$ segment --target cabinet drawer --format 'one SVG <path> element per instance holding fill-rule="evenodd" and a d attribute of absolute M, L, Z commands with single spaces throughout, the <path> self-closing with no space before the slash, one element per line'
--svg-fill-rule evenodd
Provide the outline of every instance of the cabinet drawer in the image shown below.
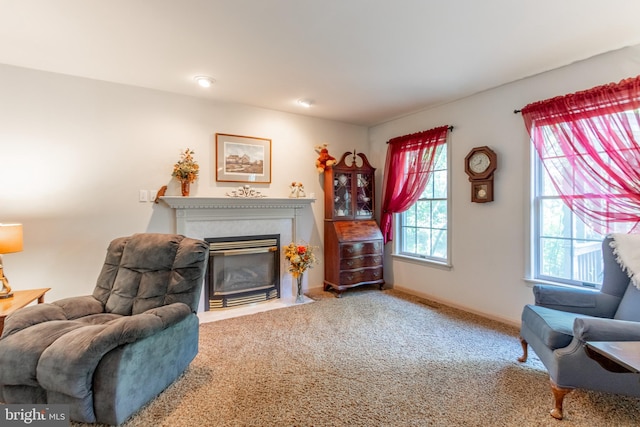
<path fill-rule="evenodd" d="M 382 241 L 374 241 L 372 242 L 362 242 L 356 243 L 342 244 L 340 250 L 342 258 L 347 258 L 356 256 L 361 255 L 378 254 L 382 253 Z"/>
<path fill-rule="evenodd" d="M 361 255 L 353 257 L 341 259 L 340 264 L 340 270 L 349 270 L 358 269 L 364 267 L 377 267 L 382 265 L 383 260 L 381 255 Z"/>
<path fill-rule="evenodd" d="M 373 282 L 378 281 L 383 279 L 383 271 L 381 266 L 377 268 L 373 268 L 354 271 L 344 271 L 340 273 L 340 285 L 349 285 L 356 284 L 362 282 Z"/>

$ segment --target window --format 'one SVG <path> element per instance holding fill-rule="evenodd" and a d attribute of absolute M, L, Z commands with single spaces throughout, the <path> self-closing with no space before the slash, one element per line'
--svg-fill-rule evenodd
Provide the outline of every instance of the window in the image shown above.
<path fill-rule="evenodd" d="M 586 90 L 533 103 L 524 107 L 521 112 L 535 152 L 532 167 L 533 204 L 532 209 L 531 275 L 533 280 L 546 280 L 574 285 L 598 287 L 603 278 L 601 251 L 602 240 L 606 234 L 636 232 L 640 231 L 640 76 Z"/>
<path fill-rule="evenodd" d="M 408 210 L 396 215 L 400 239 L 397 248 L 397 254 L 445 263 L 448 261 L 448 177 L 447 156 L 448 144 L 444 143 L 437 147 L 432 172 L 425 189 L 417 201 Z"/>
<path fill-rule="evenodd" d="M 603 236 L 592 230 L 574 214 L 562 200 L 552 184 L 549 174 L 543 166 L 538 156 L 534 154 L 533 180 L 534 178 L 533 245 L 534 279 L 593 287 L 599 286 L 602 279 L 602 265 L 601 244 Z"/>
<path fill-rule="evenodd" d="M 534 193 L 533 208 L 533 279 L 590 287 L 599 287 L 603 278 L 603 267 L 601 249 L 602 240 L 608 232 L 626 233 L 633 227 L 634 223 L 611 221 L 599 228 L 585 223 L 574 210 L 563 200 L 553 183 L 571 183 L 571 192 L 565 191 L 565 200 L 583 202 L 588 196 L 590 207 L 598 214 L 605 218 L 613 218 L 617 209 L 614 205 L 633 205 L 633 196 L 618 186 L 605 171 L 620 168 L 612 158 L 619 156 L 631 160 L 634 156 L 629 148 L 618 147 L 614 150 L 605 151 L 600 139 L 604 134 L 617 140 L 622 138 L 621 130 L 602 126 L 599 121 L 591 132 L 582 132 L 582 137 L 588 137 L 590 145 L 589 169 L 595 171 L 598 176 L 605 177 L 598 185 L 599 192 L 595 192 L 593 183 L 586 184 L 591 178 L 580 174 L 580 170 L 572 170 L 570 166 L 584 160 L 586 156 L 584 148 L 570 154 L 556 148 L 561 144 L 551 126 L 562 127 L 566 130 L 571 127 L 562 123 L 546 126 L 539 126 L 538 130 L 544 141 L 543 158 L 534 149 L 533 182 Z M 635 140 L 640 140 L 640 128 L 634 118 L 638 111 L 629 110 L 625 115 L 630 125 L 624 130 L 630 130 Z M 568 141 L 575 142 L 575 138 L 568 137 Z M 564 138 L 570 132 L 564 132 Z"/>

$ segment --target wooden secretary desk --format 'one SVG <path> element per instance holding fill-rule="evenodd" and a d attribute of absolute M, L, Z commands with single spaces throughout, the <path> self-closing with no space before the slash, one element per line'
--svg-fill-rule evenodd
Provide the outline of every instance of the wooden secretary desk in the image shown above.
<path fill-rule="evenodd" d="M 325 272 L 324 291 L 333 290 L 339 298 L 343 291 L 356 286 L 376 284 L 382 289 L 384 284 L 383 271 L 383 240 L 381 231 L 374 219 L 375 195 L 375 169 L 369 163 L 365 155 L 360 153 L 345 152 L 339 162 L 324 171 L 325 212 L 324 235 L 324 268 Z"/>

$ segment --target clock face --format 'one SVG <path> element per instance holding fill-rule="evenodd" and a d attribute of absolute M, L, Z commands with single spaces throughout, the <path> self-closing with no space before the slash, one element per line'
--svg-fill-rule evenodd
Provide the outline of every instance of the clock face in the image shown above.
<path fill-rule="evenodd" d="M 490 159 L 486 153 L 482 152 L 474 153 L 469 160 L 469 168 L 473 173 L 479 174 L 485 172 L 489 168 L 490 164 Z"/>

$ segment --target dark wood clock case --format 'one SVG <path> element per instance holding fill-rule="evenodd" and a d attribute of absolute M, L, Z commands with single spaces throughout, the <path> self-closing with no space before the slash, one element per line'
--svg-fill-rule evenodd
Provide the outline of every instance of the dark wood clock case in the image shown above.
<path fill-rule="evenodd" d="M 494 173 L 497 167 L 497 154 L 488 146 L 474 147 L 465 158 L 465 172 L 469 177 L 469 181 L 471 184 L 471 201 L 477 203 L 484 203 L 494 201 Z M 488 160 L 487 168 L 480 172 L 475 172 L 469 163 L 475 154 L 483 153 Z"/>

